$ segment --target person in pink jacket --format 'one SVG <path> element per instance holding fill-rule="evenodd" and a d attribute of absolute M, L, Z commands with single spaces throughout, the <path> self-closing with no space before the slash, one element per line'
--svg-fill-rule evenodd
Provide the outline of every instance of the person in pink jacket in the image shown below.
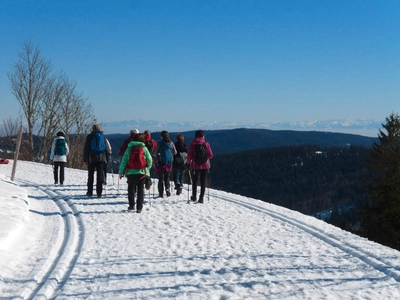
<path fill-rule="evenodd" d="M 187 162 L 189 169 L 194 172 L 193 176 L 192 185 L 192 192 L 191 201 L 197 201 L 197 185 L 199 177 L 201 187 L 200 192 L 200 196 L 198 202 L 203 203 L 208 173 L 211 166 L 210 163 L 210 159 L 212 159 L 213 155 L 211 148 L 208 142 L 205 141 L 205 135 L 203 130 L 196 130 L 195 137 L 192 141 L 188 149 Z"/>

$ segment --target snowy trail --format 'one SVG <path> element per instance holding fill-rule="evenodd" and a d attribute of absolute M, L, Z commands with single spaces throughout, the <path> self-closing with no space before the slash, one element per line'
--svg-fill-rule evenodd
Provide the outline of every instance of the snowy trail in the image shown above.
<path fill-rule="evenodd" d="M 53 199 L 59 208 L 65 224 L 64 237 L 63 244 L 59 253 L 54 259 L 53 264 L 43 282 L 39 287 L 38 291 L 33 293 L 31 298 L 44 296 L 46 299 L 53 297 L 60 290 L 67 281 L 75 265 L 81 251 L 84 241 L 84 233 L 85 235 L 84 225 L 79 213 L 74 204 L 63 195 L 63 193 L 56 190 L 50 190 L 43 187 L 38 187 Z"/>
<path fill-rule="evenodd" d="M 77 260 L 84 241 L 84 225 L 75 206 L 71 201 L 67 200 L 64 194 L 49 186 L 39 186 L 33 182 L 25 180 L 20 180 L 21 184 L 41 191 L 41 194 L 53 201 L 57 206 L 59 210 L 58 214 L 63 218 L 63 232 L 58 241 L 48 241 L 52 248 L 48 254 L 46 263 L 37 266 L 33 272 L 33 277 L 37 278 L 36 282 L 32 282 L 19 293 L 23 299 L 32 299 L 41 298 L 48 299 L 54 297 L 66 282 L 69 276 L 72 271 Z M 53 215 L 58 213 L 52 212 Z"/>
<path fill-rule="evenodd" d="M 340 240 L 334 235 L 327 234 L 321 229 L 294 218 L 290 218 L 285 214 L 278 213 L 276 209 L 270 211 L 268 208 L 259 206 L 255 204 L 244 203 L 237 198 L 221 196 L 221 194 L 211 193 L 211 196 L 217 199 L 223 200 L 237 205 L 268 214 L 272 217 L 299 228 L 334 247 L 336 247 L 345 252 L 358 258 L 367 264 L 388 276 L 391 277 L 398 282 L 400 282 L 400 267 L 398 264 L 398 258 L 391 256 L 392 260 L 391 262 L 390 257 L 384 257 L 376 255 L 374 252 L 367 252 L 364 248 L 359 246 L 359 240 L 356 245 L 351 243 L 351 235 L 348 235 L 348 240 L 340 239 Z M 369 240 L 368 243 L 372 243 Z"/>
<path fill-rule="evenodd" d="M 0 252 L 0 299 L 144 299 L 230 299 L 400 299 L 399 252 L 356 236 L 309 216 L 261 201 L 217 190 L 208 190 L 203 205 L 188 200 L 192 190 L 185 185 L 182 195 L 176 196 L 173 189 L 171 197 L 157 198 L 157 180 L 153 180 L 153 186 L 146 192 L 144 208 L 141 214 L 127 211 L 127 179 L 117 181 L 110 179 L 102 198 L 86 196 L 87 171 L 67 169 L 68 182 L 62 186 L 53 184 L 51 169 L 46 165 L 24 162 L 18 183 L 21 196 L 25 190 L 30 219 L 25 222 L 25 235 L 7 251 Z M 11 166 L 3 166 L 3 172 L 11 170 Z"/>

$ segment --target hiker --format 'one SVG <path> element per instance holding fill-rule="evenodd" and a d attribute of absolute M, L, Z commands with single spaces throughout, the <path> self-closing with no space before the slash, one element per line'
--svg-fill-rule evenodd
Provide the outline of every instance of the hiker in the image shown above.
<path fill-rule="evenodd" d="M 213 156 L 211 148 L 208 142 L 205 141 L 205 135 L 203 130 L 197 130 L 195 133 L 195 137 L 192 141 L 189 147 L 187 158 L 187 163 L 190 169 L 194 171 L 192 183 L 192 192 L 191 201 L 197 201 L 197 186 L 198 180 L 200 177 L 200 183 L 201 187 L 200 194 L 199 203 L 203 203 L 206 185 L 207 176 L 210 168 L 210 160 Z"/>
<path fill-rule="evenodd" d="M 187 146 L 184 141 L 184 137 L 183 134 L 178 134 L 176 137 L 176 141 L 174 144 L 177 151 L 177 155 L 174 155 L 173 168 L 173 177 L 175 185 L 176 193 L 176 195 L 180 195 L 182 193 L 183 181 L 183 174 L 186 168 L 187 156 L 188 149 Z"/>
<path fill-rule="evenodd" d="M 161 141 L 157 142 L 156 155 L 156 167 L 155 171 L 158 176 L 158 187 L 159 197 L 163 198 L 164 185 L 167 197 L 171 196 L 170 189 L 170 174 L 172 166 L 173 160 L 173 155 L 176 155 L 177 152 L 174 143 L 170 140 L 168 131 L 161 131 Z"/>
<path fill-rule="evenodd" d="M 119 170 L 119 178 L 126 176 L 128 184 L 128 199 L 129 205 L 128 210 L 134 210 L 135 202 L 135 194 L 137 190 L 137 198 L 136 205 L 137 213 L 141 213 L 143 207 L 144 193 L 144 186 L 145 178 L 150 175 L 148 174 L 152 164 L 152 158 L 147 148 L 144 143 L 144 136 L 141 134 L 136 134 L 133 141 L 130 142 L 122 158 Z"/>
<path fill-rule="evenodd" d="M 144 133 L 144 138 L 145 142 L 144 142 L 151 155 L 153 159 L 152 165 L 150 169 L 150 176 L 145 178 L 145 187 L 148 191 L 149 190 L 152 184 L 151 178 L 153 175 L 155 164 L 156 154 L 155 156 L 157 144 L 152 138 L 151 140 L 151 135 L 150 130 L 145 130 Z"/>
<path fill-rule="evenodd" d="M 106 145 L 106 160 L 103 164 L 103 184 L 106 185 L 107 185 L 107 174 L 108 164 L 112 158 L 112 149 L 108 139 L 106 138 L 105 137 Z"/>
<path fill-rule="evenodd" d="M 96 170 L 96 193 L 98 198 L 102 198 L 103 170 L 103 165 L 106 161 L 106 140 L 99 124 L 95 124 L 92 128 L 92 132 L 86 137 L 84 148 L 83 159 L 84 163 L 88 168 L 87 196 L 93 196 L 94 173 Z"/>
<path fill-rule="evenodd" d="M 64 168 L 65 170 L 65 165 L 67 161 L 67 155 L 69 154 L 69 150 L 68 145 L 66 141 L 64 133 L 62 131 L 58 131 L 53 141 L 50 155 L 50 159 L 53 163 L 54 183 L 57 184 L 60 182 L 60 185 L 63 185 L 65 177 Z"/>
<path fill-rule="evenodd" d="M 122 157 L 124 154 L 127 148 L 129 143 L 132 141 L 135 136 L 135 135 L 139 133 L 138 129 L 133 129 L 131 130 L 130 131 L 130 136 L 125 140 L 121 146 L 120 150 L 119 148 L 118 156 Z"/>

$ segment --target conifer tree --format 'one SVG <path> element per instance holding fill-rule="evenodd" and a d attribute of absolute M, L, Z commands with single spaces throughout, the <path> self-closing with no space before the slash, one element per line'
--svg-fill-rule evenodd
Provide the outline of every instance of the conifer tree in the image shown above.
<path fill-rule="evenodd" d="M 361 216 L 361 226 L 362 234 L 369 239 L 390 247 L 400 250 L 400 117 L 393 113 L 386 119 L 386 123 L 382 124 L 383 130 L 379 129 L 378 141 L 373 144 L 366 160 L 366 167 L 368 174 L 365 180 L 366 185 L 369 195 L 369 202 L 362 211 Z"/>

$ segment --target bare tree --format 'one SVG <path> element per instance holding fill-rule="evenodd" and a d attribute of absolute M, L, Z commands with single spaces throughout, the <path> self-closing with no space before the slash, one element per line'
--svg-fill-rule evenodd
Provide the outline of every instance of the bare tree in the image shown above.
<path fill-rule="evenodd" d="M 21 147 L 24 159 L 33 161 L 34 159 L 45 160 L 52 144 L 53 139 L 57 131 L 61 130 L 65 133 L 70 149 L 69 166 L 82 167 L 81 159 L 85 133 L 89 131 L 94 116 L 92 107 L 82 95 L 76 91 L 76 82 L 70 81 L 64 72 L 54 73 L 52 63 L 42 57 L 40 49 L 31 42 L 24 42 L 22 51 L 18 52 L 18 60 L 13 67 L 12 71 L 7 74 L 10 81 L 13 94 L 21 105 L 23 114 L 27 124 L 24 139 Z"/>
<path fill-rule="evenodd" d="M 71 167 L 78 168 L 82 168 L 82 153 L 87 131 L 89 131 L 94 119 L 93 109 L 92 105 L 87 103 L 87 99 L 84 98 L 82 94 L 76 91 L 76 82 L 72 82 L 67 79 L 62 97 L 63 100 L 60 107 L 62 117 L 60 119 L 60 127 L 66 134 L 70 146 L 70 150 L 68 164 Z"/>
<path fill-rule="evenodd" d="M 44 97 L 42 102 L 40 106 L 40 112 L 41 122 L 38 128 L 38 136 L 40 143 L 39 151 L 38 155 L 41 161 L 45 160 L 52 143 L 53 139 L 57 132 L 60 128 L 60 121 L 62 117 L 61 109 L 63 100 L 63 92 L 66 87 L 66 83 L 68 80 L 64 73 L 60 72 L 59 74 L 54 75 L 49 78 L 48 83 Z"/>
<path fill-rule="evenodd" d="M 51 62 L 43 58 L 39 48 L 34 46 L 32 42 L 25 42 L 22 47 L 22 51 L 18 52 L 18 61 L 14 64 L 13 71 L 7 74 L 11 84 L 11 88 L 14 95 L 22 107 L 22 110 L 27 122 L 27 130 L 28 144 L 30 155 L 29 160 L 33 160 L 35 151 L 34 138 L 34 132 L 37 122 L 40 118 L 40 107 L 47 91 L 49 77 L 53 69 Z"/>

